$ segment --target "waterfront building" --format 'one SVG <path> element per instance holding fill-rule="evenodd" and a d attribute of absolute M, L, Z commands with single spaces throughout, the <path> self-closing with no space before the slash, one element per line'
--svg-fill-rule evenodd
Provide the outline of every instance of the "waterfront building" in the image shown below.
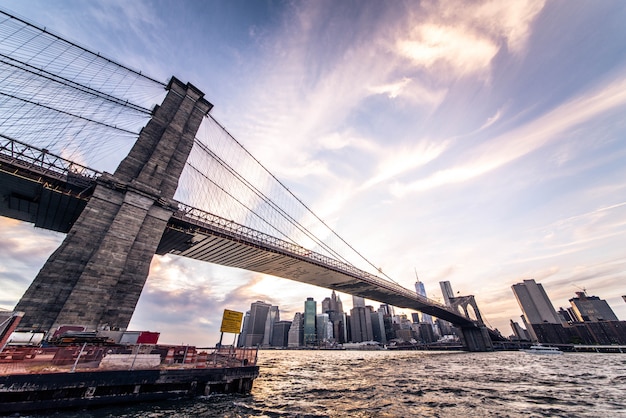
<path fill-rule="evenodd" d="M 424 283 L 419 280 L 419 279 L 416 274 L 416 284 L 415 282 L 416 293 L 420 296 L 427 297 L 426 291 L 425 288 Z M 422 321 L 428 323 L 433 324 L 433 320 L 431 315 L 423 313 L 422 314 Z"/>
<path fill-rule="evenodd" d="M 538 341 L 538 328 L 542 328 L 546 329 L 551 328 L 556 332 L 560 331 L 554 327 L 546 327 L 545 324 L 560 325 L 562 322 L 547 295 L 542 285 L 537 283 L 532 278 L 512 286 L 513 292 L 524 315 L 522 318 L 526 327 L 533 341 Z"/>
<path fill-rule="evenodd" d="M 323 313 L 316 315 L 316 323 L 317 337 L 316 337 L 318 344 L 329 342 L 333 340 L 333 333 L 332 335 L 333 328 L 331 323 L 329 319 L 329 314 Z"/>
<path fill-rule="evenodd" d="M 271 344 L 273 334 L 274 326 L 276 322 L 280 321 L 279 308 L 278 306 L 270 306 L 266 321 L 262 346 L 270 346 Z"/>
<path fill-rule="evenodd" d="M 419 313 L 415 312 L 413 313 L 411 313 L 412 320 L 414 324 L 420 322 Z"/>
<path fill-rule="evenodd" d="M 274 347 L 288 347 L 289 337 L 289 332 L 291 325 L 292 321 L 278 321 L 274 323 L 272 337 L 270 345 Z"/>
<path fill-rule="evenodd" d="M 373 340 L 381 343 L 382 344 L 386 344 L 387 340 L 385 331 L 384 316 L 380 311 L 374 311 L 373 308 L 370 308 L 371 321 L 372 327 L 372 332 Z"/>
<path fill-rule="evenodd" d="M 510 320 L 510 325 L 512 329 L 515 339 L 519 341 L 530 341 L 530 336 L 527 331 L 518 324 L 520 323 L 515 322 L 512 320 Z"/>
<path fill-rule="evenodd" d="M 434 332 L 433 326 L 431 324 L 424 322 L 418 324 L 418 334 L 420 341 L 427 344 L 437 342 L 437 337 Z"/>
<path fill-rule="evenodd" d="M 317 345 L 316 319 L 317 311 L 317 303 L 312 297 L 308 297 L 305 302 L 303 319 L 304 335 L 304 345 Z"/>
<path fill-rule="evenodd" d="M 371 319 L 371 309 L 364 306 L 355 306 L 350 311 L 351 342 L 358 342 L 373 341 L 373 333 Z"/>
<path fill-rule="evenodd" d="M 294 318 L 289 329 L 288 338 L 288 347 L 299 347 L 303 345 L 304 341 L 303 319 L 302 314 L 298 312 L 294 316 Z"/>
<path fill-rule="evenodd" d="M 438 318 L 435 322 L 435 326 L 433 327 L 433 331 L 436 336 L 438 337 L 442 337 L 446 335 L 456 335 L 454 328 L 451 323 L 447 321 L 439 319 Z"/>
<path fill-rule="evenodd" d="M 561 306 L 557 312 L 563 324 L 565 323 L 572 324 L 570 323 L 576 322 L 575 316 L 571 308 L 564 309 Z"/>
<path fill-rule="evenodd" d="M 250 313 L 245 341 L 245 346 L 252 347 L 262 344 L 265 332 L 267 317 L 270 311 L 271 305 L 262 301 L 258 301 L 251 304 Z"/>
<path fill-rule="evenodd" d="M 382 314 L 384 326 L 386 340 L 389 341 L 395 339 L 395 330 L 393 326 L 393 315 L 389 312 L 394 312 L 391 306 L 387 304 L 381 304 L 378 310 L 379 313 Z"/>
<path fill-rule="evenodd" d="M 248 326 L 250 318 L 250 311 L 246 311 L 244 316 L 243 319 L 243 323 L 241 332 L 238 337 L 237 346 L 239 347 L 243 347 L 245 346 L 246 338 L 248 331 Z"/>
<path fill-rule="evenodd" d="M 334 341 L 339 343 L 343 343 L 348 341 L 347 337 L 346 316 L 344 312 L 333 311 L 329 311 L 329 321 L 332 327 L 332 337 Z"/>
<path fill-rule="evenodd" d="M 577 297 L 569 299 L 576 322 L 589 322 L 612 321 L 618 321 L 617 317 L 606 301 L 596 296 L 587 296 L 585 292 L 576 292 Z"/>
<path fill-rule="evenodd" d="M 399 340 L 406 342 L 409 342 L 414 339 L 413 331 L 409 328 L 410 329 L 400 329 L 396 331 L 396 339 Z"/>

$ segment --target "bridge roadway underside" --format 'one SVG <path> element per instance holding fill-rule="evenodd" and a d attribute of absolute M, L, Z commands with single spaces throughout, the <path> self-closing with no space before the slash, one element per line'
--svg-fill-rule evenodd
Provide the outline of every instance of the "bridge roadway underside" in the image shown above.
<path fill-rule="evenodd" d="M 217 264 L 244 269 L 326 288 L 404 308 L 420 311 L 450 322 L 460 327 L 476 328 L 474 322 L 438 306 L 426 304 L 417 297 L 413 298 L 399 293 L 345 272 L 317 262 L 312 258 L 288 252 L 279 248 L 271 248 L 238 237 L 230 236 L 227 232 L 210 230 L 199 228 L 189 228 L 189 224 L 177 223 L 173 217 L 162 238 L 156 253 L 163 255 L 168 253 Z"/>
<path fill-rule="evenodd" d="M 26 170 L 19 169 L 14 165 L 6 163 L 0 155 L 0 216 L 16 219 L 27 222 L 34 223 L 35 227 L 66 233 L 85 207 L 92 190 L 93 184 L 79 186 L 71 184 L 65 179 L 56 178 L 52 173 L 40 174 L 32 169 Z"/>

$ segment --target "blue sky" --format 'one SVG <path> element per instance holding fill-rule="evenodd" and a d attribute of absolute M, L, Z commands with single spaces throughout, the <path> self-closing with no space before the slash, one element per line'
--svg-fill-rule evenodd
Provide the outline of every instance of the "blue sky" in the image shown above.
<path fill-rule="evenodd" d="M 508 321 L 521 315 L 510 286 L 530 277 L 543 284 L 557 309 L 582 288 L 607 300 L 620 319 L 626 320 L 626 231 L 626 22 L 626 4 L 620 1 L 425 1 L 421 2 L 347 1 L 286 2 L 276 1 L 60 1 L 0 0 L 0 6 L 165 82 L 172 75 L 198 86 L 215 106 L 211 113 L 252 153 L 336 231 L 398 282 L 413 289 L 416 269 L 430 297 L 441 299 L 438 282 L 447 279 L 460 294 L 474 294 L 484 317 L 508 336 Z M 166 256 L 155 259 L 131 327 L 161 331 L 165 341 L 212 345 L 217 339 L 221 309 L 245 310 L 258 299 L 280 305 L 284 320 L 303 309 L 304 299 L 310 295 L 320 302 L 330 291 L 270 277 Z M 63 236 L 1 218 L 0 306 L 11 309 Z"/>

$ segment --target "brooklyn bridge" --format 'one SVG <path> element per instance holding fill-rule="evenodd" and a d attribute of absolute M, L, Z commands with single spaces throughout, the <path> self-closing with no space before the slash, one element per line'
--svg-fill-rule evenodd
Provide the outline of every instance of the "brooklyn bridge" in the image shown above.
<path fill-rule="evenodd" d="M 63 244 L 52 254 L 14 309 L 26 313 L 20 324 L 23 329 L 49 331 L 63 324 L 82 324 L 94 329 L 105 327 L 126 330 L 145 283 L 153 255 L 171 254 L 302 282 L 432 315 L 455 324 L 468 351 L 489 351 L 494 333 L 477 319 L 406 289 L 387 277 L 328 226 L 242 146 L 210 113 L 213 106 L 199 89 L 174 77 L 165 83 L 97 54 L 9 14 L 0 14 L 0 215 L 66 234 Z M 149 107 L 158 98 L 160 105 Z"/>

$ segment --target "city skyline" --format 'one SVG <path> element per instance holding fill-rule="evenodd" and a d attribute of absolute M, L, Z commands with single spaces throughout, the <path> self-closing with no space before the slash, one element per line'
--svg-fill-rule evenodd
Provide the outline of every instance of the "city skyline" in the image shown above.
<path fill-rule="evenodd" d="M 416 269 L 429 297 L 442 301 L 438 283 L 446 280 L 462 295 L 473 294 L 487 322 L 508 335 L 509 321 L 521 315 L 510 286 L 527 278 L 541 282 L 558 310 L 581 288 L 606 299 L 618 318 L 626 319 L 626 304 L 623 299 L 626 270 L 622 241 L 626 230 L 626 134 L 622 116 L 626 107 L 625 5 L 620 2 L 519 1 L 512 5 L 495 2 L 450 2 L 337 4 L 333 2 L 104 2 L 0 0 L 0 6 L 85 46 L 166 82 L 172 74 L 199 87 L 215 106 L 212 114 L 256 157 L 355 248 L 407 289 L 413 289 Z M 156 258 L 130 328 L 160 331 L 167 341 L 206 344 L 217 342 L 222 308 L 242 310 L 250 300 L 265 300 L 280 307 L 290 319 L 307 296 L 321 301 L 328 290 L 253 273 L 167 256 Z M 3 288 L 0 307 L 11 310 L 63 235 L 35 229 L 31 225 L 0 217 L 0 282 Z M 352 298 L 341 295 L 348 311 Z"/>
<path fill-rule="evenodd" d="M 441 342 L 459 341 L 460 335 L 453 325 L 439 319 L 433 322 L 431 316 L 414 313 L 410 315 L 401 310 L 395 311 L 382 302 L 377 310 L 374 303 L 368 303 L 361 297 L 353 296 L 352 308 L 345 312 L 340 297 L 334 290 L 321 303 L 321 309 L 317 309 L 317 300 L 309 296 L 303 302 L 303 309 L 295 314 L 292 320 L 279 320 L 279 306 L 270 305 L 262 301 L 253 302 L 245 313 L 241 333 L 237 338 L 237 346 L 285 347 L 336 347 L 346 343 L 378 342 L 382 346 L 388 344 L 403 344 L 408 342 L 426 344 Z M 587 295 L 584 290 L 575 292 L 576 296 L 569 299 L 570 307 L 555 309 L 542 284 L 532 279 L 526 279 L 511 286 L 522 314 L 520 318 L 523 326 L 514 318 L 509 321 L 510 329 L 500 329 L 500 334 L 511 342 L 526 341 L 554 344 L 622 344 L 626 337 L 626 322 L 619 319 L 605 300 L 595 295 Z M 249 344 L 254 333 L 252 325 L 258 306 L 265 306 L 265 313 L 260 319 L 265 325 L 265 336 L 256 335 L 255 343 Z M 274 324 L 279 324 L 284 334 L 293 335 L 288 346 L 286 338 L 279 338 L 282 344 L 271 343 Z M 453 299 L 467 297 L 462 295 L 452 296 L 451 283 L 440 282 L 442 293 L 451 295 L 446 300 L 446 306 L 451 307 L 455 306 Z M 417 278 L 416 293 L 421 296 L 423 285 Z M 483 323 L 477 308 L 475 312 L 479 323 Z M 586 335 L 585 326 L 596 329 Z M 268 311 L 273 311 L 275 315 L 268 315 Z M 473 315 L 465 311 L 465 315 Z"/>

